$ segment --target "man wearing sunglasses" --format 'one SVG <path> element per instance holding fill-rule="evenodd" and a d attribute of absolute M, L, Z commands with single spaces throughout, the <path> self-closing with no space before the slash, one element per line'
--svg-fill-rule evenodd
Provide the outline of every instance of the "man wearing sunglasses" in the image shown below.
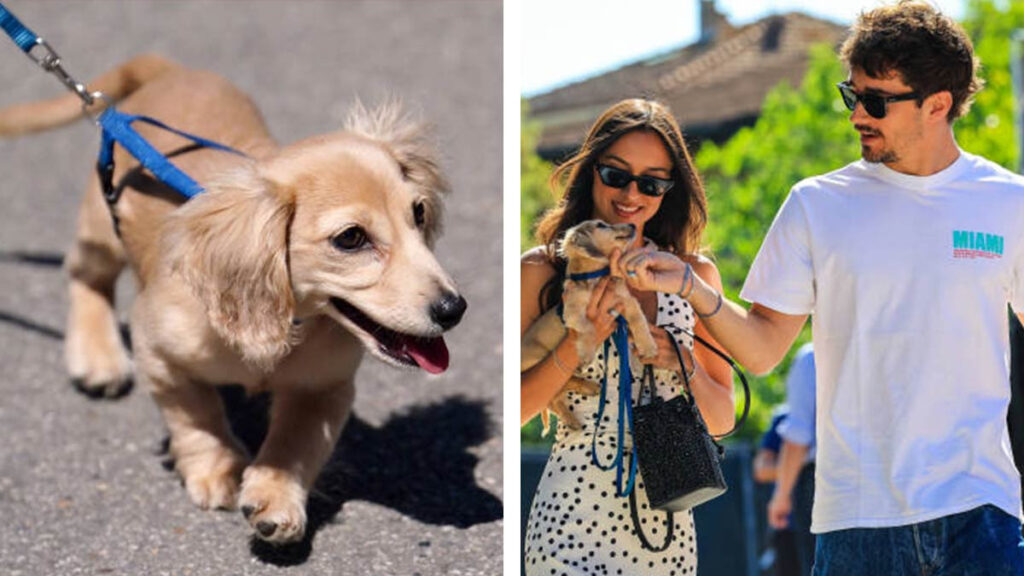
<path fill-rule="evenodd" d="M 838 170 L 797 183 L 780 210 L 747 277 L 741 297 L 753 304 L 748 311 L 728 301 L 667 253 L 626 253 L 614 265 L 633 287 L 683 293 L 711 334 L 750 370 L 769 372 L 784 356 L 811 314 L 816 358 L 817 422 L 817 461 L 812 531 L 818 534 L 814 574 L 819 576 L 984 574 L 988 576 L 1024 575 L 1024 541 L 1021 537 L 1021 485 L 1011 455 L 1006 420 L 1009 399 L 1007 303 L 1024 312 L 1024 178 L 958 148 L 953 131 L 954 121 L 967 112 L 973 94 L 980 88 L 971 42 L 958 25 L 924 2 L 904 2 L 862 13 L 841 51 L 850 76 L 837 87 L 860 138 L 862 159 Z"/>

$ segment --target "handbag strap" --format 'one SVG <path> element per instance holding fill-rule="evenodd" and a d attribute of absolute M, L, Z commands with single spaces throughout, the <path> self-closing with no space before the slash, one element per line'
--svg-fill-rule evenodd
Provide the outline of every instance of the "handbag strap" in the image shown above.
<path fill-rule="evenodd" d="M 734 372 L 738 375 L 743 386 L 745 397 L 744 407 L 740 418 L 728 432 L 711 436 L 716 439 L 722 439 L 735 433 L 745 422 L 749 414 L 750 404 L 750 391 L 748 382 L 743 371 L 722 351 L 692 331 L 682 328 L 682 331 L 692 337 L 718 356 L 725 360 Z M 695 406 L 695 400 L 693 396 L 680 348 L 674 337 L 667 328 L 663 327 L 668 335 L 680 364 L 683 382 L 690 402 Z"/>
<path fill-rule="evenodd" d="M 637 396 L 637 405 L 643 405 L 655 402 L 660 402 L 661 398 L 657 395 L 653 372 L 653 366 L 650 364 L 645 364 L 643 374 Z M 646 392 L 648 401 L 643 403 Z"/>
<path fill-rule="evenodd" d="M 636 489 L 629 496 L 630 511 L 635 533 L 639 539 L 643 548 L 652 552 L 662 552 L 666 550 L 672 542 L 674 538 L 674 513 L 670 511 L 665 512 L 667 519 L 666 525 L 667 531 L 663 544 L 658 547 L 654 547 L 647 538 L 643 531 L 639 516 L 636 500 Z"/>
<path fill-rule="evenodd" d="M 674 537 L 674 515 L 672 511 L 665 511 L 667 522 L 667 528 L 668 532 L 662 545 L 657 547 L 653 546 L 644 534 L 639 517 L 639 513 L 636 501 L 636 489 L 629 494 L 630 512 L 634 530 L 644 549 L 655 553 L 665 551 L 671 543 Z M 643 399 L 646 389 L 650 395 L 649 403 L 662 402 L 656 391 L 652 364 L 646 364 L 640 385 L 638 401 Z"/>

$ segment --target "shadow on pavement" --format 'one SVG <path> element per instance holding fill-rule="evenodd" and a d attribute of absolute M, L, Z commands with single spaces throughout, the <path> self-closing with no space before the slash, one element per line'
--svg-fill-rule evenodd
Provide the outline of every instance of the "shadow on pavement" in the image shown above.
<path fill-rule="evenodd" d="M 63 264 L 63 255 L 58 253 L 44 252 L 34 252 L 19 250 L 0 250 L 0 262 L 4 262 L 48 268 L 60 268 Z M 64 336 L 62 331 L 9 312 L 0 311 L 0 323 L 6 323 L 55 340 L 63 340 Z"/>
<path fill-rule="evenodd" d="M 23 317 L 10 313 L 4 311 L 0 311 L 0 323 L 10 324 L 22 329 L 41 335 L 54 340 L 63 341 L 64 337 L 64 333 L 60 330 L 53 328 Z"/>
<path fill-rule="evenodd" d="M 0 250 L 0 262 L 7 262 L 25 264 L 36 266 L 54 268 L 62 268 L 64 260 L 64 255 L 60 253 L 50 252 L 37 252 L 21 250 Z"/>
<path fill-rule="evenodd" d="M 486 441 L 492 433 L 484 402 L 455 396 L 394 415 L 380 428 L 373 427 L 353 414 L 311 493 L 307 506 L 308 524 L 305 538 L 301 542 L 284 546 L 273 546 L 254 537 L 250 544 L 251 553 L 264 562 L 280 566 L 300 565 L 308 559 L 316 533 L 325 524 L 331 522 L 348 501 L 361 500 L 379 504 L 423 523 L 466 528 L 502 518 L 502 504 L 499 499 L 476 484 L 474 473 L 478 458 L 467 450 Z M 255 454 L 266 433 L 269 399 L 266 394 L 247 399 L 241 388 L 225 388 L 222 393 L 234 433 Z"/>
<path fill-rule="evenodd" d="M 0 262 L 9 262 L 47 268 L 62 268 L 64 261 L 64 257 L 61 253 L 43 252 L 34 252 L 19 250 L 0 250 Z M 16 314 L 0 310 L 0 323 L 6 323 L 54 340 L 63 341 L 65 337 L 64 332 Z M 72 386 L 86 397 L 95 400 L 117 400 L 126 396 L 133 389 L 133 382 L 129 381 L 112 393 L 108 392 L 105 388 L 90 388 L 85 386 L 83 380 L 72 378 L 71 382 Z M 121 323 L 118 328 L 123 341 L 128 351 L 132 350 L 130 330 L 127 324 Z"/>

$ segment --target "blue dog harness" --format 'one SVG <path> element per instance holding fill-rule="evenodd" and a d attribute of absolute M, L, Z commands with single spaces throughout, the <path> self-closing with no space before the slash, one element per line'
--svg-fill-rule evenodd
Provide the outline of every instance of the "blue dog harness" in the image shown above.
<path fill-rule="evenodd" d="M 114 158 L 114 143 L 119 144 L 134 157 L 159 180 L 173 188 L 188 200 L 205 190 L 190 177 L 171 163 L 168 159 L 135 131 L 131 124 L 138 121 L 152 125 L 190 140 L 202 148 L 211 148 L 247 157 L 244 153 L 222 144 L 178 130 L 147 116 L 126 114 L 111 107 L 103 112 L 98 120 L 102 135 L 97 168 L 103 188 L 104 195 L 110 205 L 117 202 L 121 191 L 113 186 Z"/>

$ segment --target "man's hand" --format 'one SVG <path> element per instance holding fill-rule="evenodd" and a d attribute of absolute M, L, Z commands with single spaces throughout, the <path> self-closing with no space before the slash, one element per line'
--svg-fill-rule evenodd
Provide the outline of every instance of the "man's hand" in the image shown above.
<path fill-rule="evenodd" d="M 677 293 L 681 288 L 687 264 L 671 253 L 659 251 L 651 247 L 637 248 L 621 254 L 616 250 L 610 256 L 610 264 L 615 274 L 623 277 L 630 288 L 640 291 L 656 291 L 666 293 Z"/>
<path fill-rule="evenodd" d="M 776 490 L 767 506 L 767 517 L 769 525 L 773 528 L 777 530 L 783 529 L 789 526 L 792 509 L 792 500 L 790 494 L 781 494 Z"/>

